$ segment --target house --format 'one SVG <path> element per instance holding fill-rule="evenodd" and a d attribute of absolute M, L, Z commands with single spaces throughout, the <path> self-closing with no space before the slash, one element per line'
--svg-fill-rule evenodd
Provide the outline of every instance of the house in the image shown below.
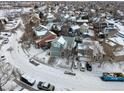
<path fill-rule="evenodd" d="M 116 28 L 108 27 L 106 28 L 104 28 L 103 33 L 107 35 L 107 37 L 111 37 L 115 35 L 118 31 Z"/>
<path fill-rule="evenodd" d="M 105 53 L 107 54 L 105 55 L 111 58 L 115 61 L 124 61 L 124 53 L 123 52 L 124 48 L 123 50 L 124 44 L 124 40 L 123 42 L 122 38 L 118 37 L 111 37 L 113 38 L 109 38 L 105 41 L 104 41 L 102 45 L 103 45 Z"/>
<path fill-rule="evenodd" d="M 124 61 L 124 49 L 114 52 L 113 53 L 112 59 L 117 62 L 120 61 Z"/>
<path fill-rule="evenodd" d="M 55 20 L 55 17 L 52 13 L 48 13 L 47 16 L 47 21 L 49 22 L 53 22 L 51 21 Z"/>
<path fill-rule="evenodd" d="M 102 46 L 100 45 L 98 41 L 94 41 L 90 39 L 86 38 L 88 39 L 83 39 L 83 43 L 78 44 L 77 50 L 78 52 L 78 54 L 81 54 L 77 56 L 80 57 L 82 56 L 88 58 L 93 61 L 97 61 L 101 58 L 99 57 L 102 57 L 105 53 Z"/>
<path fill-rule="evenodd" d="M 61 28 L 61 35 L 66 36 L 68 36 L 68 31 L 69 25 L 65 23 L 64 23 Z"/>
<path fill-rule="evenodd" d="M 49 31 L 43 36 L 41 37 L 43 38 L 36 39 L 35 42 L 36 47 L 39 47 L 37 48 L 48 46 L 46 47 L 50 48 L 50 42 L 52 42 L 56 37 L 57 39 L 57 35 L 54 33 L 50 31 Z"/>
<path fill-rule="evenodd" d="M 48 22 L 52 22 L 56 19 L 53 13 L 52 14 L 50 7 L 49 9 L 46 17 Z"/>
<path fill-rule="evenodd" d="M 43 36 L 47 33 L 49 29 L 45 26 L 44 25 L 40 25 L 36 27 L 33 27 L 33 30 L 37 38 L 39 38 Z"/>
<path fill-rule="evenodd" d="M 80 26 L 78 25 L 72 25 L 69 29 L 69 34 L 70 36 L 74 36 L 80 32 Z"/>
<path fill-rule="evenodd" d="M 88 17 L 84 17 L 86 16 L 82 17 L 81 17 L 78 19 L 76 21 L 77 24 L 82 25 L 84 23 L 89 23 L 89 21 Z"/>
<path fill-rule="evenodd" d="M 81 33 L 86 32 L 87 32 L 89 27 L 87 23 L 83 23 L 80 27 L 80 32 L 83 32 Z"/>
<path fill-rule="evenodd" d="M 67 52 L 71 51 L 74 46 L 74 37 L 61 36 L 57 38 L 52 41 L 50 51 L 50 56 L 53 57 L 60 57 L 64 56 L 67 57 L 66 54 L 67 56 Z"/>
<path fill-rule="evenodd" d="M 83 57 L 81 56 L 89 57 L 89 58 L 93 57 L 93 50 L 90 46 L 89 48 L 89 45 L 82 44 L 78 44 L 77 50 L 78 52 L 78 54 L 81 54 L 77 56 L 79 57 Z"/>
<path fill-rule="evenodd" d="M 50 42 L 58 36 L 53 32 L 48 30 L 46 26 L 41 25 L 37 26 L 39 27 L 33 28 L 34 33 L 35 31 L 36 39 L 35 38 L 34 42 L 36 46 L 36 47 L 41 48 L 39 47 L 43 47 L 47 45 L 48 45 L 49 41 Z"/>
<path fill-rule="evenodd" d="M 51 28 L 51 32 L 52 31 L 59 36 L 61 32 L 61 26 L 60 26 L 57 24 L 53 24 Z"/>

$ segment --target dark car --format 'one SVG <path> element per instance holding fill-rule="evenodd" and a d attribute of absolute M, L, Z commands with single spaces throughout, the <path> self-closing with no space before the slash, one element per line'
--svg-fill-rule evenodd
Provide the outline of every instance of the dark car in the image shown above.
<path fill-rule="evenodd" d="M 9 41 L 9 39 L 7 38 L 4 40 L 3 40 L 2 44 L 7 44 Z"/>
<path fill-rule="evenodd" d="M 87 61 L 86 65 L 86 69 L 89 71 L 92 71 L 92 67 Z"/>
<path fill-rule="evenodd" d="M 71 71 L 65 71 L 64 74 L 72 75 L 75 76 L 76 74 Z"/>
<path fill-rule="evenodd" d="M 2 62 L 3 61 L 6 59 L 4 55 L 2 55 L 1 58 Z"/>
<path fill-rule="evenodd" d="M 50 84 L 51 83 L 43 82 L 40 81 L 37 86 L 38 89 L 48 91 L 54 91 L 55 90 L 55 86 Z"/>

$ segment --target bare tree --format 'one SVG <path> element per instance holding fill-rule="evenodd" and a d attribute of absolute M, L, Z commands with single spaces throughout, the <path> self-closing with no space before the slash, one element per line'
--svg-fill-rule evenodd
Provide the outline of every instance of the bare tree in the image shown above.
<path fill-rule="evenodd" d="M 10 63 L 0 62 L 0 91 L 4 90 L 1 88 L 9 81 L 12 74 L 13 68 L 11 64 Z"/>

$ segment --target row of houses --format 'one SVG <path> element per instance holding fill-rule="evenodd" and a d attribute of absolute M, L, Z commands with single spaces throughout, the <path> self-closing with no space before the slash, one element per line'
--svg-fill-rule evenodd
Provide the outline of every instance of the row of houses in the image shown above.
<path fill-rule="evenodd" d="M 67 10 L 66 12 L 62 12 L 59 17 L 62 18 L 61 21 L 62 22 L 56 22 L 56 24 L 55 25 L 56 16 L 53 15 L 56 13 L 53 13 L 52 8 L 48 7 L 48 13 L 46 14 L 46 18 L 43 20 L 47 22 L 46 23 L 42 23 L 41 18 L 36 18 L 39 16 L 33 16 L 33 17 L 30 21 L 35 23 L 37 25 L 33 27 L 33 31 L 31 32 L 34 32 L 36 38 L 33 41 L 36 47 L 39 48 L 48 47 L 46 48 L 50 49 L 50 56 L 53 57 L 67 57 L 69 53 L 71 54 L 74 48 L 75 49 L 76 49 L 77 54 L 75 55 L 80 56 L 78 55 L 88 57 L 93 60 L 99 60 L 100 57 L 106 55 L 104 56 L 108 56 L 114 60 L 120 61 L 121 60 L 123 60 L 123 55 L 120 59 L 120 55 L 115 57 L 115 52 L 119 52 L 118 48 L 123 49 L 121 44 L 118 44 L 117 41 L 113 41 L 113 40 L 109 38 L 114 38 L 114 37 L 118 32 L 118 30 L 116 26 L 112 23 L 107 22 L 106 20 L 113 17 L 108 13 L 103 13 L 96 15 L 98 16 L 95 15 L 92 17 L 91 18 L 87 12 L 84 12 L 78 13 L 79 11 L 72 12 Z M 102 41 L 102 45 L 100 44 Z M 116 57 L 118 57 L 118 60 L 117 59 Z M 37 19 L 32 19 L 35 18 Z"/>

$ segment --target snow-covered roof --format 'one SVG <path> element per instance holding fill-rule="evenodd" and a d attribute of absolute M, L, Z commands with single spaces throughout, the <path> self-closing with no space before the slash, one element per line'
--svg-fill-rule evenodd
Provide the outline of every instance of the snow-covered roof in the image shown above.
<path fill-rule="evenodd" d="M 87 27 L 89 25 L 87 23 L 83 23 L 83 25 Z"/>
<path fill-rule="evenodd" d="M 58 40 L 59 43 L 63 45 L 67 42 L 65 40 L 62 35 Z"/>
<path fill-rule="evenodd" d="M 86 20 L 79 19 L 75 21 L 78 22 L 83 22 L 81 23 L 85 22 L 85 23 L 89 22 L 89 21 L 85 19 Z"/>
<path fill-rule="evenodd" d="M 108 39 L 113 41 L 119 44 L 124 46 L 124 42 L 122 38 L 120 37 L 111 37 L 113 38 L 108 38 Z"/>
<path fill-rule="evenodd" d="M 76 17 L 74 16 L 73 16 L 69 18 L 71 21 L 76 21 Z"/>
<path fill-rule="evenodd" d="M 47 18 L 48 19 L 53 19 L 54 17 L 54 15 L 50 13 L 48 13 Z"/>
<path fill-rule="evenodd" d="M 78 25 L 73 25 L 75 26 L 71 26 L 71 27 L 73 30 L 80 29 L 80 26 Z"/>
<path fill-rule="evenodd" d="M 83 49 L 83 44 L 78 44 L 78 49 Z"/>
<path fill-rule="evenodd" d="M 36 32 L 37 36 L 41 36 L 46 34 L 48 32 L 46 31 L 38 31 Z"/>
<path fill-rule="evenodd" d="M 112 53 L 116 56 L 124 56 L 124 49 L 119 51 L 114 52 Z"/>
<path fill-rule="evenodd" d="M 65 19 L 69 18 L 69 15 L 67 13 L 64 17 Z"/>
<path fill-rule="evenodd" d="M 124 13 L 122 11 L 118 10 L 116 11 L 122 16 L 124 16 Z"/>
<path fill-rule="evenodd" d="M 85 36 L 85 34 L 90 36 L 94 36 L 94 31 L 92 30 L 88 30 L 88 31 L 83 33 Z"/>
<path fill-rule="evenodd" d="M 117 45 L 111 41 L 107 40 L 106 39 L 106 43 L 107 43 L 112 46 L 113 46 Z"/>
<path fill-rule="evenodd" d="M 47 27 L 42 25 L 39 26 L 34 29 L 34 30 L 37 36 L 41 36 L 46 34 L 48 31 Z"/>
<path fill-rule="evenodd" d="M 96 11 L 97 10 L 91 9 L 91 12 L 95 13 Z"/>

